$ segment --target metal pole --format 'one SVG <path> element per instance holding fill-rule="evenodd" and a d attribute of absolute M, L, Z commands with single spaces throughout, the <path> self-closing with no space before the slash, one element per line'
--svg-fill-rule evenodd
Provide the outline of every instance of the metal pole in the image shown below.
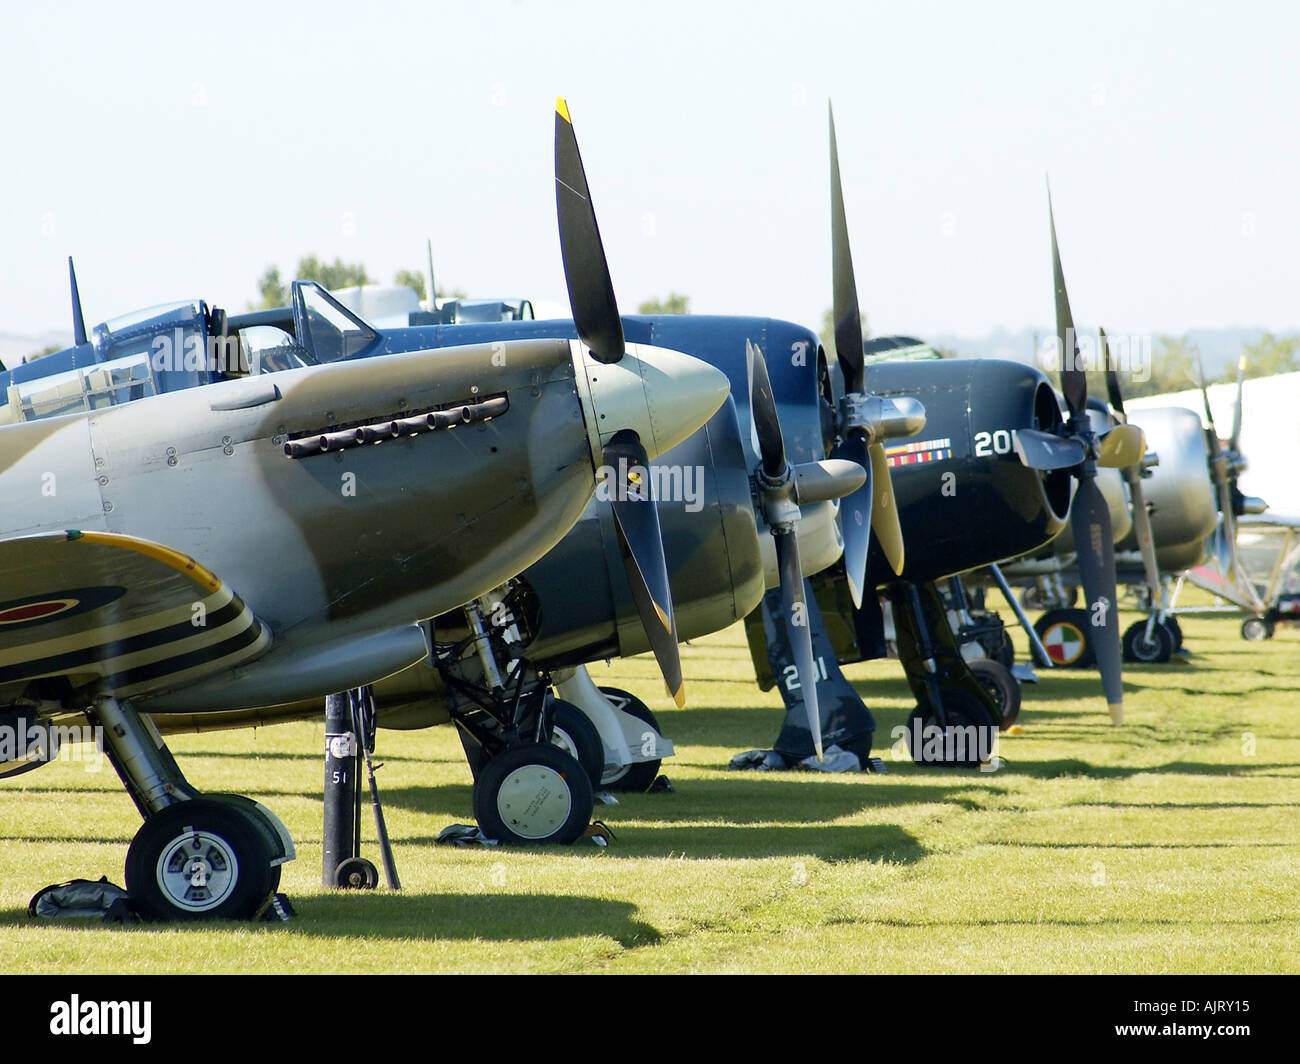
<path fill-rule="evenodd" d="M 1034 656 L 1042 667 L 1051 668 L 1054 664 L 1021 606 L 1013 594 L 1011 589 L 997 564 L 990 564 L 989 569 L 1008 604 L 1026 633 Z"/>
<path fill-rule="evenodd" d="M 352 728 L 352 715 L 348 692 L 327 695 L 325 702 L 326 730 L 324 784 L 324 808 L 322 850 L 322 886 L 328 889 L 337 887 L 336 871 L 343 861 L 354 856 L 357 767 L 357 738 Z"/>

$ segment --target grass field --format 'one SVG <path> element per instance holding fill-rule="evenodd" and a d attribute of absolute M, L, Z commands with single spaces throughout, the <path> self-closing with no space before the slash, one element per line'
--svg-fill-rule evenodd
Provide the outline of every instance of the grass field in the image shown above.
<path fill-rule="evenodd" d="M 648 657 L 593 667 L 597 682 L 629 687 L 650 702 L 679 751 L 664 767 L 677 793 L 630 796 L 597 812 L 618 835 L 607 852 L 586 843 L 565 851 L 465 850 L 433 846 L 437 832 L 451 822 L 471 822 L 469 776 L 452 729 L 380 734 L 381 784 L 404 887 L 402 894 L 323 892 L 320 887 L 322 728 L 318 723 L 178 737 L 172 746 L 192 782 L 205 789 L 249 793 L 277 811 L 297 839 L 299 859 L 285 869 L 283 886 L 300 913 L 291 925 L 154 928 L 56 927 L 27 918 L 25 904 L 39 886 L 75 876 L 121 878 L 125 850 L 139 820 L 110 767 L 90 774 L 78 763 L 56 764 L 0 785 L 0 972 L 1300 972 L 1300 632 L 1282 628 L 1271 643 L 1245 643 L 1231 619 L 1185 619 L 1190 663 L 1126 668 L 1126 725 L 1111 727 L 1094 673 L 1054 673 L 1026 690 L 1021 735 L 1003 739 L 1001 771 L 989 774 L 923 768 L 890 759 L 888 734 L 912 708 L 897 662 L 873 662 L 846 670 L 878 719 L 877 743 L 891 773 L 847 778 L 800 773 L 734 774 L 723 769 L 732 752 L 771 743 L 782 719 L 777 694 L 758 692 L 738 626 L 683 649 L 690 708 L 672 710 Z M 367 810 L 365 851 L 377 861 Z"/>

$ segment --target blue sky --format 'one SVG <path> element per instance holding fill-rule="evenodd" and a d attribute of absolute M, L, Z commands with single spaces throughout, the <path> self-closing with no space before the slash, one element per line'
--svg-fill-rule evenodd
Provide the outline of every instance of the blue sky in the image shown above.
<path fill-rule="evenodd" d="M 87 317 L 98 321 L 139 306 L 195 296 L 241 310 L 268 262 L 289 272 L 303 252 L 363 261 L 380 279 L 423 263 L 425 236 L 433 237 L 440 283 L 477 293 L 563 299 L 551 173 L 552 104 L 558 92 L 570 102 L 622 308 L 675 288 L 700 312 L 772 314 L 817 326 L 830 297 L 826 98 L 833 97 L 860 294 L 872 332 L 963 333 L 1051 322 L 1051 291 L 1044 174 L 1050 172 L 1063 257 L 1077 317 L 1128 333 L 1242 325 L 1287 330 L 1300 326 L 1300 204 L 1298 17 L 1291 4 L 776 4 L 674 3 L 264 3 L 181 8 L 163 3 L 23 5 L 2 15 L 0 82 L 6 104 L 5 157 L 0 169 L 0 333 L 68 327 L 64 256 L 75 255 Z"/>

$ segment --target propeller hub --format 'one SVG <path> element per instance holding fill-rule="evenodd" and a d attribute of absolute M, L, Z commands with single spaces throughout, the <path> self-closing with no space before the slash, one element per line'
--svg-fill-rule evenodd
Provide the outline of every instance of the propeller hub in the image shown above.
<path fill-rule="evenodd" d="M 635 431 L 651 459 L 671 449 L 703 426 L 729 395 L 729 381 L 724 373 L 699 359 L 678 351 L 628 343 L 626 355 L 615 364 L 597 361 L 584 343 L 571 340 L 572 362 L 595 467 L 600 467 L 605 446 L 620 429 Z"/>
<path fill-rule="evenodd" d="M 922 402 L 910 396 L 898 396 L 890 398 L 850 391 L 840 399 L 839 427 L 842 437 L 855 430 L 863 430 L 869 443 L 881 440 L 908 437 L 922 430 L 926 423 L 926 413 Z"/>
<path fill-rule="evenodd" d="M 768 474 L 760 463 L 754 475 L 759 505 L 766 523 L 773 531 L 792 532 L 802 516 L 797 499 L 797 482 L 794 469 L 788 464 L 775 476 Z"/>

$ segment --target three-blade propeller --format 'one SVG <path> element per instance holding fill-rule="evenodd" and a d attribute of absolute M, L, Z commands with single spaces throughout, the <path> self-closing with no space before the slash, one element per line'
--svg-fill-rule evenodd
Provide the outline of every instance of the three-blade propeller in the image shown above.
<path fill-rule="evenodd" d="M 881 415 L 871 424 L 852 424 L 833 452 L 835 457 L 857 463 L 865 472 L 864 485 L 841 503 L 845 569 L 854 606 L 860 608 L 864 596 L 870 532 L 874 531 L 885 557 L 896 574 L 902 573 L 905 561 L 904 544 L 883 442 L 886 437 L 882 423 L 888 419 L 901 428 L 890 434 L 908 436 L 924 427 L 924 415 L 919 403 L 911 399 L 905 408 L 887 400 L 877 400 Z M 864 339 L 844 205 L 833 111 L 828 103 L 830 146 L 834 336 L 837 356 L 843 375 L 846 397 L 861 397 L 865 387 Z"/>
<path fill-rule="evenodd" d="M 671 696 L 679 708 L 686 703 L 670 585 L 657 505 L 651 494 L 647 452 L 636 431 L 625 429 L 616 433 L 604 447 L 602 458 L 608 476 L 618 476 L 622 482 L 609 488 L 620 551 L 640 621 Z M 559 236 L 569 298 L 577 332 L 595 360 L 608 364 L 620 362 L 626 351 L 624 333 L 592 201 L 567 104 L 561 97 L 556 101 L 554 160 Z"/>
<path fill-rule="evenodd" d="M 1126 466 L 1141 460 L 1145 442 L 1136 426 L 1118 425 L 1100 443 L 1087 416 L 1087 379 L 1075 341 L 1075 329 L 1061 263 L 1049 188 L 1048 193 L 1057 340 L 1061 350 L 1061 385 L 1070 417 L 1059 434 L 1022 430 L 1017 433 L 1016 452 L 1027 467 L 1044 470 L 1069 468 L 1077 484 L 1071 508 L 1071 525 L 1081 583 L 1084 590 L 1093 646 L 1110 714 L 1114 723 L 1122 723 L 1122 674 L 1113 537 L 1108 505 L 1096 482 L 1097 465 Z M 1066 459 L 1078 457 L 1073 464 Z"/>
<path fill-rule="evenodd" d="M 813 655 L 813 639 L 800 559 L 800 539 L 796 530 L 800 516 L 797 473 L 785 459 L 785 443 L 776 414 L 776 404 L 762 351 L 745 340 L 745 359 L 749 369 L 749 411 L 758 445 L 759 465 L 755 473 L 763 515 L 776 547 L 776 565 L 781 585 L 781 608 L 800 681 L 800 690 L 817 760 L 822 760 L 822 719 L 816 695 L 816 665 Z M 827 463 L 823 466 L 842 467 L 849 463 Z M 839 471 L 853 477 L 853 469 Z"/>
<path fill-rule="evenodd" d="M 1263 605 L 1249 579 L 1244 579 L 1237 551 L 1236 534 L 1236 519 L 1238 515 L 1235 498 L 1236 476 L 1241 466 L 1239 447 L 1242 393 L 1244 374 L 1244 357 L 1239 359 L 1232 434 L 1226 451 L 1218 435 L 1210 405 L 1202 361 L 1198 350 L 1197 355 L 1198 381 L 1202 396 L 1208 430 L 1210 472 L 1215 487 L 1221 519 L 1214 533 L 1213 552 L 1223 578 L 1237 585 L 1241 591 L 1262 609 Z"/>

